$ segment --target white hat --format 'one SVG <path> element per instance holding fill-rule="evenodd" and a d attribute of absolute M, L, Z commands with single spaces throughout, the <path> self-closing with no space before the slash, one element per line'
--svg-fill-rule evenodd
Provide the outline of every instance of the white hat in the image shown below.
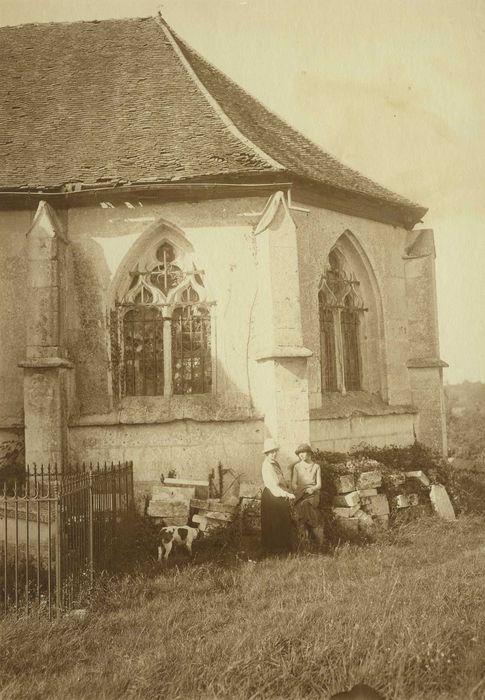
<path fill-rule="evenodd" d="M 279 449 L 279 447 L 275 440 L 272 438 L 266 438 L 264 442 L 264 446 L 263 453 L 267 453 Z"/>

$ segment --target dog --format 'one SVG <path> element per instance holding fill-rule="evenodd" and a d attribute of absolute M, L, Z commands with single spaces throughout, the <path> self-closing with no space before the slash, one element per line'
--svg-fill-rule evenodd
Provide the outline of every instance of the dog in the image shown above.
<path fill-rule="evenodd" d="M 192 544 L 202 533 L 196 528 L 189 526 L 166 526 L 161 528 L 160 535 L 160 544 L 158 547 L 158 561 L 167 560 L 174 545 L 185 548 L 192 557 Z"/>

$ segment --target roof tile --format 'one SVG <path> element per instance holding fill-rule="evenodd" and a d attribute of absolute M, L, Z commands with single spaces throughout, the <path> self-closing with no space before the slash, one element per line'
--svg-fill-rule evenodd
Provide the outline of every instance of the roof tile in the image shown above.
<path fill-rule="evenodd" d="M 29 25 L 0 28 L 0 64 L 2 68 L 0 87 L 0 189 L 37 188 L 59 188 L 67 182 L 119 181 L 124 182 L 187 180 L 239 175 L 248 178 L 266 173 L 283 172 L 382 201 L 416 214 L 425 211 L 342 164 L 283 121 L 200 56 L 156 18 Z"/>

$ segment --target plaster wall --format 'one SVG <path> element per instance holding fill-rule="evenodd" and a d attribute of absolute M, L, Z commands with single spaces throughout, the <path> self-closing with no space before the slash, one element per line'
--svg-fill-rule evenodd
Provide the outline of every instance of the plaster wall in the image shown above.
<path fill-rule="evenodd" d="M 342 243 L 344 254 L 361 283 L 359 290 L 368 310 L 363 313 L 362 333 L 363 389 L 372 393 L 378 393 L 384 400 L 396 405 L 410 404 L 412 399 L 410 384 L 406 363 L 409 358 L 408 323 L 404 262 L 403 258 L 407 232 L 401 228 L 334 212 L 311 207 L 309 214 L 298 212 L 292 213 L 296 223 L 298 232 L 301 279 L 300 293 L 302 306 L 305 310 L 303 317 L 303 343 L 314 353 L 308 362 L 308 377 L 311 408 L 319 408 L 322 404 L 320 365 L 320 349 L 318 299 L 318 290 L 321 277 L 328 264 L 328 253 L 344 233 L 348 232 Z"/>
<path fill-rule="evenodd" d="M 419 440 L 440 451 L 447 455 L 447 438 L 445 426 L 445 403 L 441 368 L 434 367 L 414 368 L 410 370 L 411 383 L 416 406 L 419 411 L 419 420 L 417 434 Z"/>
<path fill-rule="evenodd" d="M 272 389 L 265 362 L 257 362 L 258 352 L 268 344 L 264 325 L 255 321 L 267 305 L 262 291 L 264 287 L 253 229 L 266 203 L 266 198 L 251 197 L 196 202 L 150 203 L 133 200 L 114 206 L 77 208 L 62 213 L 67 235 L 66 322 L 64 336 L 68 356 L 76 368 L 69 373 L 69 457 L 75 461 L 133 459 L 137 480 L 158 479 L 160 472 L 174 468 L 183 476 L 204 476 L 219 461 L 247 474 L 249 480 L 259 479 L 261 446 L 270 421 L 263 424 L 262 408 L 270 404 L 265 397 Z M 308 214 L 291 210 L 296 229 L 299 282 L 288 300 L 290 310 L 301 305 L 301 332 L 290 313 L 285 321 L 284 303 L 277 302 L 278 344 L 284 344 L 287 333 L 314 354 L 294 361 L 295 369 L 277 361 L 279 375 L 274 373 L 279 388 L 288 385 L 297 398 L 322 412 L 310 422 L 310 438 L 319 448 L 343 451 L 360 442 L 410 444 L 417 424 L 421 436 L 440 431 L 435 404 L 441 400 L 440 384 L 421 372 L 411 379 L 406 365 L 411 353 L 407 294 L 415 283 L 409 273 L 407 290 L 403 260 L 406 232 L 399 228 L 313 207 Z M 114 399 L 111 389 L 108 316 L 117 294 L 127 285 L 139 253 L 163 238 L 185 243 L 192 251 L 197 268 L 203 270 L 210 299 L 216 302 L 216 360 L 213 395 Z M 401 405 L 414 403 L 427 414 L 420 420 L 411 413 L 351 416 L 325 415 L 320 382 L 320 343 L 318 321 L 318 287 L 331 248 L 346 231 L 344 252 L 361 282 L 361 294 L 368 307 L 362 324 L 364 389 L 370 394 L 379 394 L 386 404 Z M 2 342 L 0 346 L 0 439 L 23 427 L 23 372 L 17 365 L 25 356 L 26 340 L 25 317 L 26 234 L 32 218 L 32 212 L 3 212 L 0 218 L 0 256 L 4 272 L 0 278 Z M 420 333 L 419 314 L 413 313 L 411 336 L 424 348 L 438 347 Z M 272 296 L 284 287 L 285 279 L 267 281 Z M 278 270 L 288 266 L 283 250 Z"/>
<path fill-rule="evenodd" d="M 26 336 L 25 319 L 28 298 L 27 287 L 27 276 L 26 235 L 32 220 L 31 212 L 25 211 L 5 211 L 0 214 L 0 327 L 1 331 L 0 350 L 0 430 L 5 429 L 6 433 L 0 432 L 0 441 L 10 439 L 8 430 L 17 426 L 23 427 L 23 371 L 17 364 L 26 358 Z"/>
<path fill-rule="evenodd" d="M 177 476 L 205 479 L 213 468 L 217 471 L 219 459 L 225 468 L 231 468 L 238 472 L 243 472 L 245 481 L 260 481 L 264 427 L 262 420 L 247 421 L 201 422 L 185 420 L 163 424 L 127 424 L 78 426 L 70 428 L 70 448 L 72 461 L 108 461 L 133 460 L 135 481 L 158 481 L 162 472 L 167 476 L 169 470 L 176 469 Z"/>
<path fill-rule="evenodd" d="M 109 375 L 107 312 L 112 305 L 118 288 L 123 288 L 136 261 L 132 251 L 141 250 L 164 237 L 176 241 L 179 236 L 193 249 L 196 266 L 204 271 L 209 298 L 215 301 L 217 372 L 213 380 L 215 393 L 219 395 L 249 395 L 250 373 L 254 368 L 248 369 L 251 317 L 257 287 L 252 232 L 254 218 L 243 216 L 250 211 L 256 212 L 264 206 L 265 199 L 233 200 L 229 199 L 197 203 L 175 203 L 138 206 L 137 201 L 129 202 L 133 209 L 123 205 L 107 209 L 95 207 L 70 210 L 68 224 L 74 279 L 74 301 L 76 312 L 69 315 L 67 338 L 69 354 L 75 364 L 78 405 L 73 411 L 83 415 L 106 413 L 113 409 Z"/>
<path fill-rule="evenodd" d="M 378 447 L 383 447 L 387 445 L 405 446 L 413 443 L 415 439 L 415 424 L 417 417 L 413 414 L 398 414 L 394 415 L 368 416 L 354 416 L 321 420 L 310 420 L 310 431 L 312 446 L 325 451 L 347 452 L 362 443 L 372 444 Z"/>

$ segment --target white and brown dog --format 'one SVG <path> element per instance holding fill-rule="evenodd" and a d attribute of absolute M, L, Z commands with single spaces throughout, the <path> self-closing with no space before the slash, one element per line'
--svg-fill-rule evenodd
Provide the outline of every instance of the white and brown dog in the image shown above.
<path fill-rule="evenodd" d="M 189 526 L 167 526 L 161 528 L 160 535 L 160 544 L 158 547 L 158 560 L 167 560 L 174 545 L 185 548 L 192 557 L 192 544 L 202 533 L 196 528 Z"/>

